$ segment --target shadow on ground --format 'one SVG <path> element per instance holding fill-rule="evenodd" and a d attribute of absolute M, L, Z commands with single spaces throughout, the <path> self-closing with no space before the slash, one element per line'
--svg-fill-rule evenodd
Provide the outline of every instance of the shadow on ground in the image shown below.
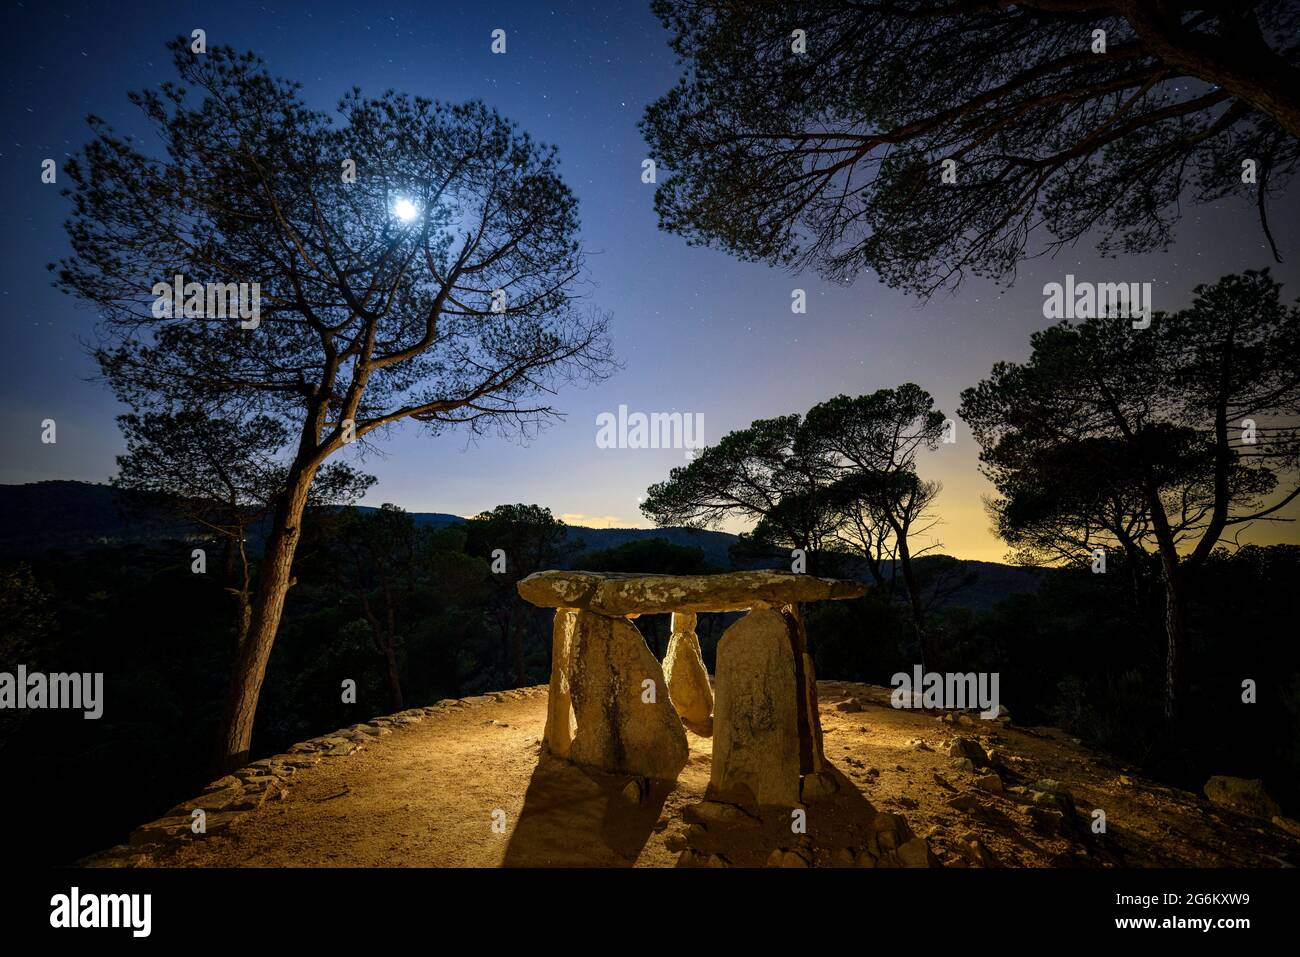
<path fill-rule="evenodd" d="M 606 775 L 556 759 L 543 752 L 530 780 L 523 806 L 501 863 L 506 867 L 555 866 L 631 867 L 635 863 L 659 819 L 664 803 L 674 786 L 672 782 L 650 781 L 647 788 L 640 780 L 626 776 Z"/>
<path fill-rule="evenodd" d="M 665 808 L 676 784 L 603 774 L 543 754 L 532 775 L 516 825 L 501 863 L 507 867 L 552 866 L 633 867 L 653 833 L 684 822 L 678 866 L 727 866 L 760 867 L 768 864 L 774 851 L 796 855 L 810 864 L 852 864 L 862 849 L 870 847 L 875 853 L 882 828 L 897 833 L 901 841 L 911 836 L 906 824 L 897 816 L 878 812 L 853 782 L 829 764 L 824 776 L 835 788 L 806 806 L 797 818 L 790 808 L 743 809 L 710 801 L 683 804 L 681 793 Z"/>
<path fill-rule="evenodd" d="M 685 835 L 690 852 L 682 857 L 679 866 L 717 866 L 763 867 L 773 862 L 773 852 L 780 849 L 788 865 L 853 865 L 859 852 L 865 847 L 876 848 L 876 838 L 883 827 L 910 837 L 906 824 L 896 815 L 881 814 L 865 797 L 853 782 L 828 762 L 822 778 L 834 784 L 833 792 L 820 795 L 800 809 L 769 807 L 746 811 L 710 802 L 687 807 L 682 816 L 691 823 Z"/>

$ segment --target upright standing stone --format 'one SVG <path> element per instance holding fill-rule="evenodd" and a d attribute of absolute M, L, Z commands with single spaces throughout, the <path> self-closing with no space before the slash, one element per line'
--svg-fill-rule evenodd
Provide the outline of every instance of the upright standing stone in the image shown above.
<path fill-rule="evenodd" d="M 711 779 L 708 791 L 709 798 L 747 806 L 796 806 L 800 797 L 800 761 L 799 704 L 794 649 L 786 617 L 766 605 L 756 605 L 746 616 L 729 627 L 718 645 L 715 672 L 714 743 Z"/>
<path fill-rule="evenodd" d="M 814 664 L 807 647 L 807 639 L 799 605 L 788 605 L 782 608 L 792 642 L 792 648 L 795 659 L 799 710 L 798 714 L 801 770 L 803 774 L 821 773 L 825 767 L 822 732 L 820 722 Z"/>
<path fill-rule="evenodd" d="M 548 710 L 543 742 L 547 750 L 556 757 L 565 758 L 569 756 L 573 737 L 572 718 L 572 703 L 569 673 L 573 652 L 573 643 L 577 613 L 569 609 L 561 608 L 556 610 L 553 626 L 552 663 L 548 699 Z"/>
<path fill-rule="evenodd" d="M 664 674 L 674 708 L 692 730 L 702 734 L 711 733 L 711 718 L 713 711 L 713 694 L 695 630 L 697 617 L 695 613 L 672 613 L 672 631 L 663 665 Z"/>
<path fill-rule="evenodd" d="M 569 757 L 575 762 L 608 772 L 632 774 L 655 779 L 674 780 L 690 756 L 684 730 L 670 700 L 663 671 L 633 623 L 581 610 L 575 614 L 568 674 L 576 725 Z"/>

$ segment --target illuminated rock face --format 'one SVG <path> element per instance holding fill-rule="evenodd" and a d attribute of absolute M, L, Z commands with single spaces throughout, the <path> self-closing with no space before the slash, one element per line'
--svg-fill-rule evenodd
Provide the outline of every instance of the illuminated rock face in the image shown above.
<path fill-rule="evenodd" d="M 774 571 L 756 571 L 694 576 L 641 575 L 548 571 L 529 576 L 518 584 L 520 595 L 537 606 L 556 608 L 546 746 L 552 755 L 605 771 L 673 781 L 690 756 L 683 726 L 695 733 L 714 736 L 714 755 L 709 789 L 712 799 L 753 807 L 791 807 L 800 803 L 801 781 L 824 770 L 824 762 L 813 671 L 799 609 L 799 602 L 858 597 L 865 592 L 864 584 Z M 748 611 L 728 629 L 718 647 L 716 681 L 710 686 L 695 629 L 697 612 Z M 672 634 L 662 670 L 630 618 L 668 612 L 673 614 Z"/>
<path fill-rule="evenodd" d="M 714 719 L 715 732 L 709 798 L 749 807 L 773 805 L 792 807 L 799 803 L 800 774 L 799 719 L 794 654 L 785 618 L 772 608 L 757 608 L 727 629 L 717 647 L 717 696 Z"/>
<path fill-rule="evenodd" d="M 663 780 L 674 780 L 688 759 L 689 750 L 682 724 L 671 704 L 661 667 L 632 622 L 578 611 L 574 616 L 569 681 L 576 724 L 569 757 L 576 763 L 613 773 L 623 773 Z"/>
<path fill-rule="evenodd" d="M 664 661 L 664 674 L 674 708 L 690 729 L 703 736 L 712 734 L 711 717 L 713 713 L 714 697 L 695 630 L 697 616 L 693 613 L 673 613 L 670 639 Z"/>
<path fill-rule="evenodd" d="M 864 583 L 815 577 L 779 570 L 754 570 L 711 575 L 652 575 L 574 571 L 541 571 L 520 580 L 517 590 L 525 600 L 541 607 L 582 609 L 613 617 L 676 612 L 716 612 L 745 611 L 760 603 L 775 607 L 804 602 L 862 597 L 867 592 Z"/>
<path fill-rule="evenodd" d="M 572 658 L 576 613 L 562 609 L 556 612 L 553 628 L 553 657 L 549 688 L 547 721 L 544 733 L 544 746 L 556 757 L 569 758 L 573 735 L 573 717 L 569 667 Z"/>

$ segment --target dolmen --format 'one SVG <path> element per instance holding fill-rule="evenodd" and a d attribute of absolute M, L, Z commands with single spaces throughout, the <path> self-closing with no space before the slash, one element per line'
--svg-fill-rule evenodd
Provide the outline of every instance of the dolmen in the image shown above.
<path fill-rule="evenodd" d="M 536 606 L 555 609 L 549 703 L 543 746 L 556 757 L 611 773 L 674 781 L 689 757 L 685 729 L 714 739 L 708 799 L 749 807 L 798 805 L 804 776 L 821 774 L 825 765 L 813 667 L 799 605 L 807 602 L 855 598 L 865 594 L 865 584 L 770 570 L 691 576 L 553 571 L 538 572 L 518 582 L 519 595 Z M 713 687 L 705 669 L 695 628 L 698 613 L 748 612 L 726 629 L 717 647 Z M 633 622 L 639 615 L 671 613 L 671 635 L 662 668 Z"/>

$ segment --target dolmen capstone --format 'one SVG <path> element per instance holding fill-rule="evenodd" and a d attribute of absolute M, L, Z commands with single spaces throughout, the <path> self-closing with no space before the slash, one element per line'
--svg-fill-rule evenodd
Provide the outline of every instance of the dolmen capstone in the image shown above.
<path fill-rule="evenodd" d="M 544 747 L 554 756 L 611 773 L 674 781 L 689 757 L 685 728 L 714 740 L 708 799 L 751 807 L 798 805 L 802 777 L 821 773 L 825 766 L 814 673 L 799 605 L 807 602 L 861 597 L 865 584 L 769 570 L 691 576 L 553 571 L 538 572 L 518 582 L 519 595 L 536 606 L 555 609 L 552 666 Z M 711 688 L 695 629 L 698 613 L 748 612 L 726 629 L 717 647 L 714 682 Z M 671 636 L 662 668 L 632 621 L 641 615 L 672 613 Z"/>

